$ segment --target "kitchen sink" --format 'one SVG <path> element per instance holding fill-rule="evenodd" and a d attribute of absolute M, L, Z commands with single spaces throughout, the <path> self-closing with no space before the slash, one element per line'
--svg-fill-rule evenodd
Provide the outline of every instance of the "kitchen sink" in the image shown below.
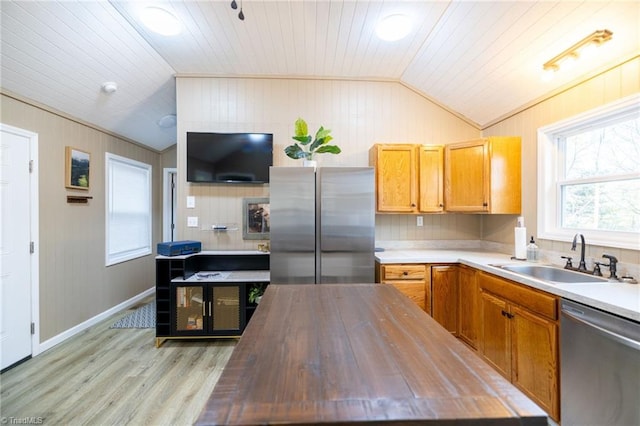
<path fill-rule="evenodd" d="M 606 283 L 608 279 L 601 277 L 595 276 L 551 266 L 541 265 L 513 265 L 495 265 L 502 269 L 522 275 L 531 277 L 536 279 L 566 284 L 567 283 Z"/>

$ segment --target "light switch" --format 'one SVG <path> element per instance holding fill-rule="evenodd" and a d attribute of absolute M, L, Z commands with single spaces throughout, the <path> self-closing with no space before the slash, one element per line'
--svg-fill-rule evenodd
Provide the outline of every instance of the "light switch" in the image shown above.
<path fill-rule="evenodd" d="M 193 196 L 187 196 L 187 200 L 186 205 L 187 208 L 195 208 L 195 197 Z"/>
<path fill-rule="evenodd" d="M 198 217 L 187 217 L 187 227 L 198 227 Z"/>
<path fill-rule="evenodd" d="M 423 225 L 423 217 L 421 216 L 417 216 L 417 220 L 416 224 L 418 227 L 422 227 Z"/>

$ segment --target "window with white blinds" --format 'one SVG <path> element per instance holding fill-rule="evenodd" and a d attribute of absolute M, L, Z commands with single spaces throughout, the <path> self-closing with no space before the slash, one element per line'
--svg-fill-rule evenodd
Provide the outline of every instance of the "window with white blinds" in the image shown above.
<path fill-rule="evenodd" d="M 147 164 L 112 154 L 106 152 L 106 262 L 107 266 L 151 254 L 152 234 L 152 166 Z"/>

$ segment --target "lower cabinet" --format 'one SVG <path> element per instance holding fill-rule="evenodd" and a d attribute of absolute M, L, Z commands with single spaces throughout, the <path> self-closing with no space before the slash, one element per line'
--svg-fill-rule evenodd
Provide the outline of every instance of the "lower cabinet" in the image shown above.
<path fill-rule="evenodd" d="M 428 284 L 425 264 L 394 264 L 392 265 L 377 265 L 376 271 L 377 279 L 376 281 L 385 284 L 392 285 L 418 305 L 422 309 L 430 314 L 430 288 Z"/>
<path fill-rule="evenodd" d="M 463 265 L 458 265 L 458 293 L 459 297 L 458 310 L 458 337 L 463 341 L 476 350 L 477 348 L 479 321 L 478 301 L 479 295 L 478 282 L 477 277 L 478 273 L 476 269 Z"/>
<path fill-rule="evenodd" d="M 377 267 L 377 282 L 393 285 L 415 302 L 444 327 L 477 352 L 487 362 L 547 412 L 552 419 L 559 422 L 559 324 L 558 297 L 464 265 L 454 264 L 382 264 Z"/>
<path fill-rule="evenodd" d="M 432 308 L 432 317 L 446 329 L 454 335 L 458 336 L 459 289 L 458 276 L 458 265 L 438 265 L 436 266 L 431 266 Z"/>
<path fill-rule="evenodd" d="M 227 335 L 234 336 L 240 334 L 246 321 L 245 309 L 246 303 L 244 294 L 246 286 L 237 284 L 217 284 L 187 285 L 175 285 L 172 290 L 174 303 L 171 310 L 172 318 L 172 332 L 173 336 L 218 335 L 222 336 Z"/>
<path fill-rule="evenodd" d="M 253 288 L 263 291 L 269 283 L 269 255 L 262 253 L 230 252 L 202 252 L 195 254 L 174 257 L 158 256 L 156 260 L 156 346 L 158 347 L 167 339 L 230 337 L 240 337 L 258 305 L 249 301 Z"/>
<path fill-rule="evenodd" d="M 480 323 L 478 351 L 484 359 L 547 412 L 554 420 L 559 421 L 559 334 L 558 301 L 556 297 L 480 271 L 478 279 L 480 290 Z"/>

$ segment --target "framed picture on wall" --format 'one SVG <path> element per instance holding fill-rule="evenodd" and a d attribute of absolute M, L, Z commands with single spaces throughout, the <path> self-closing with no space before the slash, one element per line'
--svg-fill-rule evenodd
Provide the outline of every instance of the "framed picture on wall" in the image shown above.
<path fill-rule="evenodd" d="M 90 153 L 66 145 L 65 150 L 65 188 L 85 190 L 89 190 L 90 184 Z"/>
<path fill-rule="evenodd" d="M 270 225 L 270 211 L 269 198 L 245 198 L 243 201 L 243 239 L 258 240 L 262 240 L 269 239 Z"/>

